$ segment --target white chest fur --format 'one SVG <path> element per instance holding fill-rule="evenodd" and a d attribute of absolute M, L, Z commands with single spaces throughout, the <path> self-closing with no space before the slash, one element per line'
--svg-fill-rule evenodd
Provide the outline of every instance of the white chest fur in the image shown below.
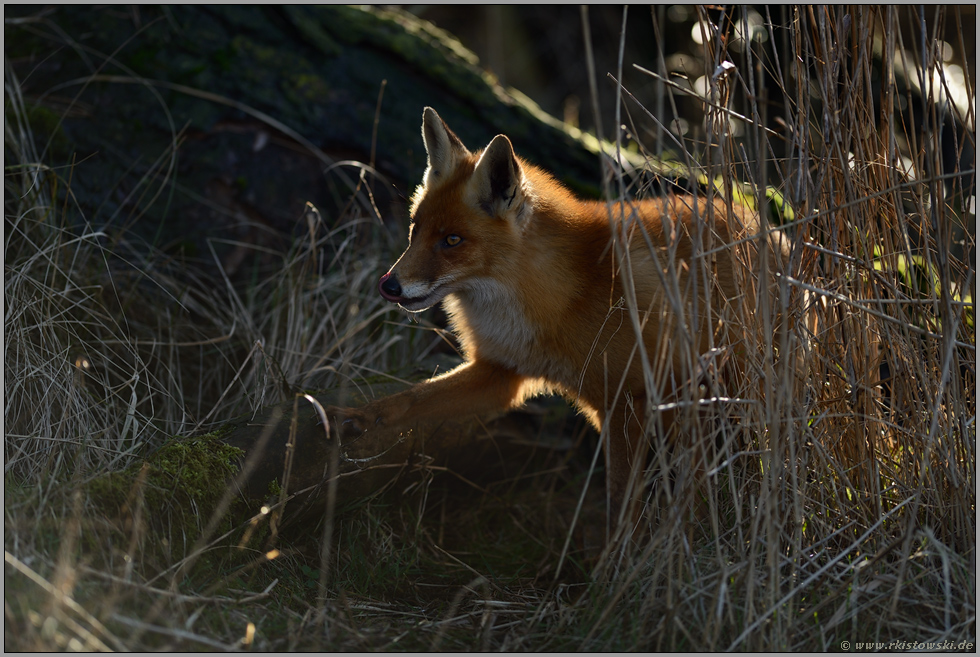
<path fill-rule="evenodd" d="M 525 376 L 546 379 L 556 382 L 565 378 L 567 368 L 542 353 L 537 327 L 528 320 L 528 315 L 522 301 L 511 288 L 492 279 L 481 279 L 471 282 L 466 291 L 447 296 L 444 305 L 465 348 L 476 353 L 482 358 L 502 364 Z"/>

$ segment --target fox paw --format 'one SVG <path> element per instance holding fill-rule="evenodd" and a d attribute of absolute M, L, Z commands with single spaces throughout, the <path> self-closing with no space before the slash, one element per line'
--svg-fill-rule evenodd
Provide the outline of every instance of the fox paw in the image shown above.
<path fill-rule="evenodd" d="M 356 438 L 362 435 L 372 426 L 378 424 L 378 421 L 372 422 L 368 416 L 359 409 L 347 408 L 328 407 L 327 412 L 330 417 L 334 419 L 338 424 L 339 433 L 342 439 L 349 439 Z"/>

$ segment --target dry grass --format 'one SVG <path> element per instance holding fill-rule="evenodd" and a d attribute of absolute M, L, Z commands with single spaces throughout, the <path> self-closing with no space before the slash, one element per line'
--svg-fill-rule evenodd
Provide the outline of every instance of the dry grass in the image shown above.
<path fill-rule="evenodd" d="M 16 79 L 7 68 L 5 120 L 5 649 L 34 649 L 743 650 L 835 650 L 862 642 L 975 642 L 976 538 L 976 363 L 974 313 L 974 106 L 950 102 L 958 80 L 930 49 L 947 22 L 963 34 L 960 15 L 939 9 L 924 31 L 911 9 L 792 9 L 789 27 L 763 21 L 751 41 L 706 39 L 706 80 L 723 60 L 737 64 L 733 74 L 717 80 L 705 130 L 679 147 L 664 132 L 646 151 L 669 143 L 716 194 L 777 192 L 793 213 L 778 213 L 792 248 L 789 266 L 780 276 L 760 275 L 779 290 L 774 306 L 719 301 L 711 309 L 742 325 L 749 366 L 703 403 L 692 385 L 678 402 L 689 410 L 675 426 L 652 431 L 659 449 L 644 489 L 650 500 L 638 542 L 621 542 L 598 558 L 586 556 L 602 490 L 584 491 L 581 517 L 575 514 L 592 451 L 582 447 L 572 464 L 546 462 L 520 482 L 503 482 L 482 490 L 441 480 L 370 502 L 328 525 L 286 532 L 273 547 L 234 549 L 244 526 L 218 536 L 201 527 L 148 528 L 135 488 L 133 521 L 103 517 L 85 493 L 85 481 L 130 464 L 172 436 L 207 430 L 240 413 L 287 397 L 281 382 L 303 387 L 330 387 L 356 375 L 389 370 L 431 348 L 439 338 L 385 323 L 373 281 L 399 247 L 357 213 L 324 221 L 310 209 L 307 236 L 251 286 L 205 279 L 120 234 L 106 234 L 80 220 L 70 201 L 71 169 L 50 169 L 35 149 Z M 961 155 L 968 152 L 968 165 L 942 163 L 940 131 Z M 925 100 L 887 80 L 894 67 L 907 71 Z M 900 96 L 920 110 L 916 123 L 894 110 Z M 631 189 L 623 177 L 612 177 L 610 197 Z M 776 113 L 787 127 L 779 133 L 761 128 Z M 663 106 L 685 92 L 663 84 Z M 746 263 L 745 284 L 767 270 Z M 692 353 L 690 373 L 712 369 Z M 625 97 L 627 115 L 645 110 Z M 660 63 L 656 79 L 674 81 Z M 760 102 L 766 72 L 769 102 Z M 652 358 L 649 376 L 662 376 Z"/>

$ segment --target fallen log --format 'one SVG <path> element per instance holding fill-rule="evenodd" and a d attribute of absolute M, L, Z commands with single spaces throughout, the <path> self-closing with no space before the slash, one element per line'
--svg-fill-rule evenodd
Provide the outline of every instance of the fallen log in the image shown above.
<path fill-rule="evenodd" d="M 154 244 L 207 253 L 207 239 L 217 233 L 243 240 L 242 218 L 289 237 L 308 200 L 334 218 L 346 207 L 364 164 L 375 182 L 375 201 L 383 217 L 405 213 L 399 202 L 421 178 L 427 161 L 418 130 L 424 106 L 435 106 L 466 143 L 483 144 L 500 132 L 521 141 L 523 154 L 583 195 L 600 194 L 598 142 L 548 115 L 517 90 L 503 88 L 454 37 L 404 11 L 370 7 L 233 5 L 145 7 L 133 12 L 70 5 L 43 9 L 19 6 L 5 28 L 5 53 L 23 86 L 23 94 L 31 103 L 39 144 L 50 143 L 53 164 L 84 162 L 72 178 L 72 200 L 95 221 L 138 213 L 141 221 L 126 226 Z M 172 177 L 173 193 L 166 203 L 129 206 L 146 179 L 162 174 L 155 168 L 174 159 L 165 175 Z M 110 61 L 93 64 L 89 53 L 113 53 Z M 81 110 L 64 112 L 65 96 Z"/>

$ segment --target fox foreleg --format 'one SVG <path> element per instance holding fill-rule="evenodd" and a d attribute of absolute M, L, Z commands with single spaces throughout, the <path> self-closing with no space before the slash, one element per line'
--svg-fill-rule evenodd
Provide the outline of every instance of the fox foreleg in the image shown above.
<path fill-rule="evenodd" d="M 387 430 L 402 430 L 422 420 L 467 417 L 504 410 L 523 401 L 526 378 L 506 367 L 478 360 L 465 363 L 447 373 L 417 384 L 405 391 L 373 401 L 359 408 L 328 408 L 328 414 L 341 420 L 341 434 L 345 437 L 356 437 L 373 428 L 383 427 Z"/>

